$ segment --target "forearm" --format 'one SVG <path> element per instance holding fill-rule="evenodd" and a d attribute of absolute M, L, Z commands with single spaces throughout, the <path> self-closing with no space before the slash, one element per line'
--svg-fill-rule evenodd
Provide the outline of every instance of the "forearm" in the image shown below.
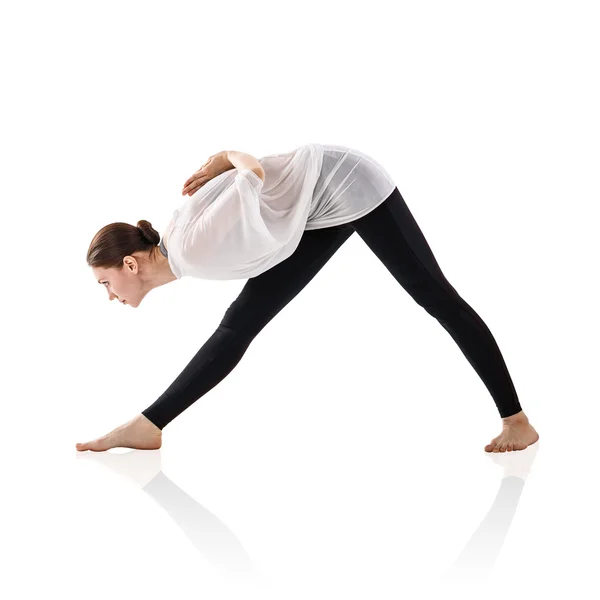
<path fill-rule="evenodd" d="M 265 175 L 264 171 L 258 159 L 251 155 L 243 152 L 230 150 L 226 152 L 226 159 L 232 164 L 232 168 L 243 169 L 247 169 L 251 170 L 264 181 Z"/>

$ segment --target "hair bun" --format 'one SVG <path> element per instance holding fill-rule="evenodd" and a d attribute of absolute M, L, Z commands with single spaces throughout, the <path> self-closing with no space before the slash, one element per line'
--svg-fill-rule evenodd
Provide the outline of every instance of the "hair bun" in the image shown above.
<path fill-rule="evenodd" d="M 151 223 L 146 220 L 140 220 L 137 224 L 138 229 L 142 235 L 146 240 L 154 245 L 158 245 L 160 241 L 160 234 L 152 227 Z"/>

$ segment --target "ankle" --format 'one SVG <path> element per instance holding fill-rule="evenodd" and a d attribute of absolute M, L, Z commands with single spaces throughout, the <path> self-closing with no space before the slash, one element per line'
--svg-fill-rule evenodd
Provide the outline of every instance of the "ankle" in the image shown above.
<path fill-rule="evenodd" d="M 503 424 L 509 425 L 523 423 L 529 423 L 528 418 L 522 409 L 520 412 L 510 416 L 502 419 Z"/>

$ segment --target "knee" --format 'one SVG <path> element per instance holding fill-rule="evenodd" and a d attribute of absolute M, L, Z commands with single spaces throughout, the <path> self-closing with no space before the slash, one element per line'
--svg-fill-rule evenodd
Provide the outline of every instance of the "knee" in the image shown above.
<path fill-rule="evenodd" d="M 218 329 L 230 335 L 252 339 L 262 330 L 268 321 L 257 316 L 249 312 L 239 311 L 230 309 L 226 313 L 219 324 Z"/>
<path fill-rule="evenodd" d="M 447 320 L 458 317 L 463 307 L 463 302 L 457 294 L 449 291 L 439 289 L 437 290 L 429 290 L 428 292 L 413 296 L 416 302 L 430 315 L 439 320 Z"/>

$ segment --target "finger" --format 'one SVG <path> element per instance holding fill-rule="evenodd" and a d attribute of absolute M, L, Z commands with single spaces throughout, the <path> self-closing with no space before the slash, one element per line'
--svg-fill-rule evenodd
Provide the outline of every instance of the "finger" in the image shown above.
<path fill-rule="evenodd" d="M 207 179 L 207 177 L 201 177 L 193 180 L 183 188 L 183 192 L 186 193 L 193 187 L 197 187 L 198 184 L 203 184 Z"/>
<path fill-rule="evenodd" d="M 192 182 L 199 177 L 201 177 L 207 175 L 206 170 L 205 172 L 204 168 L 207 165 L 204 165 L 198 169 L 193 175 L 188 178 L 184 185 Z"/>
<path fill-rule="evenodd" d="M 194 192 L 205 183 L 210 178 L 206 177 L 203 177 L 196 180 L 189 185 L 184 188 L 182 194 L 183 192 L 183 195 L 192 193 Z"/>
<path fill-rule="evenodd" d="M 199 185 L 190 187 L 184 194 L 185 196 L 186 192 L 189 196 L 191 196 L 199 189 L 204 185 L 202 184 Z"/>
<path fill-rule="evenodd" d="M 184 184 L 184 187 L 188 184 L 190 183 L 198 177 L 203 175 L 204 174 L 201 168 L 188 178 Z"/>
<path fill-rule="evenodd" d="M 184 185 L 182 192 L 185 195 L 189 190 L 192 186 L 194 186 L 199 183 L 202 184 L 206 182 L 206 181 L 209 177 L 206 175 L 203 176 L 194 178 L 190 178 Z"/>

